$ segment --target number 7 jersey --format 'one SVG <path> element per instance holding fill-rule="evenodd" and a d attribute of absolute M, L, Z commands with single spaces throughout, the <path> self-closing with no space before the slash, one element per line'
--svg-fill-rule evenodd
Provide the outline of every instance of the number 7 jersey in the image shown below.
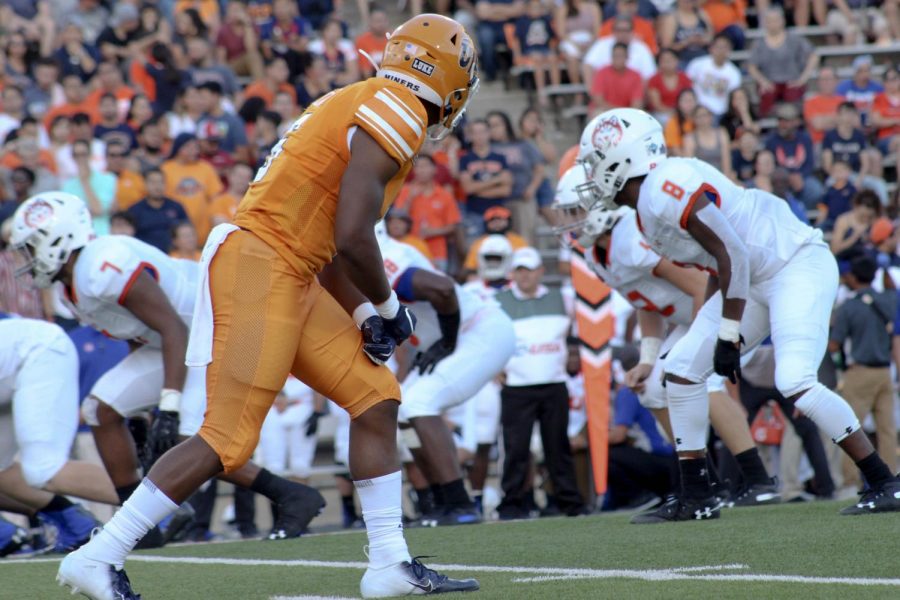
<path fill-rule="evenodd" d="M 238 208 L 234 221 L 237 226 L 252 232 L 264 241 L 303 278 L 312 277 L 330 262 L 335 253 L 334 226 L 341 183 L 350 161 L 350 144 L 353 135 L 360 129 L 368 133 L 400 167 L 386 186 L 381 212 L 382 216 L 396 197 L 411 168 L 413 159 L 424 141 L 428 119 L 423 102 L 402 85 L 383 78 L 371 78 L 330 93 L 312 104 L 273 148 L 265 163 L 259 170 Z"/>

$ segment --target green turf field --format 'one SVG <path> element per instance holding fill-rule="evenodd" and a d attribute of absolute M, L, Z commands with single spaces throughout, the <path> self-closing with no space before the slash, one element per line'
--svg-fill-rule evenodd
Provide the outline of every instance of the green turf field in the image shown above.
<path fill-rule="evenodd" d="M 568 518 L 407 531 L 412 553 L 434 555 L 426 564 L 450 565 L 446 570 L 457 576 L 476 576 L 481 582 L 483 591 L 468 597 L 489 599 L 656 598 L 751 599 L 900 598 L 900 514 L 841 518 L 836 512 L 844 503 L 813 503 L 726 511 L 718 521 L 642 526 L 629 525 L 627 515 Z M 358 598 L 358 582 L 364 567 L 364 532 L 309 536 L 296 540 L 273 542 L 240 542 L 181 546 L 137 554 L 126 565 L 135 590 L 146 600 L 247 600 L 336 598 Z M 68 597 L 53 581 L 58 560 L 46 558 L 0 561 L 0 600 L 39 600 Z"/>

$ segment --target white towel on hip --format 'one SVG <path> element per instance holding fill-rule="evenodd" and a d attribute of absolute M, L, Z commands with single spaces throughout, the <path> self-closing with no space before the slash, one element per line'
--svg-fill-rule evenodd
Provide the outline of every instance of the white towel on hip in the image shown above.
<path fill-rule="evenodd" d="M 200 275 L 196 292 L 196 297 L 189 340 L 187 347 L 185 365 L 192 367 L 206 367 L 212 360 L 212 352 L 214 321 L 209 284 L 209 267 L 213 257 L 220 246 L 230 234 L 240 228 L 232 224 L 221 224 L 212 229 L 208 237 L 200 258 Z"/>

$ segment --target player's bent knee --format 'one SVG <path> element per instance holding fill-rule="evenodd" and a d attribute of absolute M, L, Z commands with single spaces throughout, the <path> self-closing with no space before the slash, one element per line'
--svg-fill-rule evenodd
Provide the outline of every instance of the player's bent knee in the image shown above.
<path fill-rule="evenodd" d="M 39 459 L 30 459 L 23 461 L 21 465 L 23 477 L 28 485 L 33 488 L 42 489 L 46 487 L 59 471 L 61 466 L 58 462 L 47 458 L 41 458 Z"/>
<path fill-rule="evenodd" d="M 799 396 L 794 406 L 805 414 L 822 430 L 831 438 L 834 443 L 839 443 L 860 428 L 860 423 L 852 409 L 843 398 L 828 389 L 820 383 L 816 382 L 813 386 Z"/>
<path fill-rule="evenodd" d="M 775 388 L 786 398 L 790 398 L 813 388 L 819 384 L 816 374 L 798 376 L 792 373 L 787 369 L 778 369 L 776 366 L 775 379 Z"/>
<path fill-rule="evenodd" d="M 81 414 L 84 421 L 88 426 L 93 427 L 119 422 L 125 417 L 109 405 L 103 402 L 93 395 L 89 395 L 87 399 L 83 402 L 81 409 Z"/>

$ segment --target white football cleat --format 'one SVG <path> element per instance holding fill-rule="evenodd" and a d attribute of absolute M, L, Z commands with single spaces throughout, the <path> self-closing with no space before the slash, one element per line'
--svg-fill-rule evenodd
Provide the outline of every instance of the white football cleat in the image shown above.
<path fill-rule="evenodd" d="M 93 600 L 140 600 L 140 596 L 134 594 L 124 570 L 117 570 L 110 564 L 91 559 L 85 556 L 82 549 L 69 554 L 63 559 L 57 574 L 57 581 L 60 585 L 71 587 L 73 595 L 79 593 Z"/>
<path fill-rule="evenodd" d="M 360 584 L 360 590 L 363 598 L 379 598 L 399 596 L 475 591 L 479 589 L 479 583 L 475 579 L 455 580 L 426 567 L 416 557 L 409 562 L 406 561 L 378 569 L 368 568 L 364 574 Z"/>

